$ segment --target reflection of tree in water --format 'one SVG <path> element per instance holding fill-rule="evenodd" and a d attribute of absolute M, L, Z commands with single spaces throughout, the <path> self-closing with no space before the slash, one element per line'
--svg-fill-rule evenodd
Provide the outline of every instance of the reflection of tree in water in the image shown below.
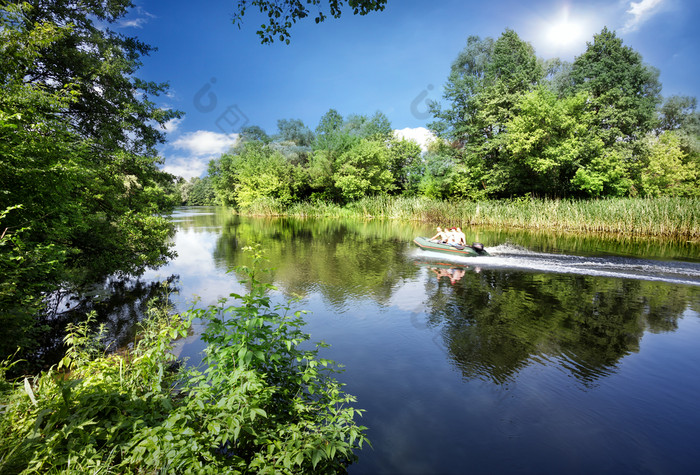
<path fill-rule="evenodd" d="M 427 285 L 429 322 L 441 331 L 452 358 L 467 378 L 480 378 L 500 383 L 513 379 L 518 372 L 538 358 L 553 359 L 587 385 L 614 369 L 624 355 L 638 350 L 644 331 L 670 331 L 676 328 L 678 318 L 689 305 L 697 305 L 698 292 L 696 288 L 642 281 L 563 274 L 548 274 L 485 269 L 478 273 L 474 267 L 463 266 L 464 276 L 433 276 Z M 406 255 L 406 247 L 416 232 L 413 226 L 375 220 L 261 218 L 253 219 L 230 215 L 218 225 L 222 228 L 213 254 L 217 264 L 225 269 L 250 264 L 250 254 L 240 252 L 243 246 L 260 243 L 274 268 L 268 278 L 286 293 L 302 296 L 318 291 L 335 309 L 344 309 L 348 303 L 370 297 L 381 305 L 386 304 L 402 281 L 415 278 L 420 270 Z"/>
<path fill-rule="evenodd" d="M 596 278 L 591 276 L 529 273 L 525 272 L 484 270 L 480 274 L 469 270 L 455 286 L 446 279 L 431 279 L 427 286 L 430 325 L 440 328 L 450 355 L 467 378 L 479 378 L 501 383 L 511 380 L 525 367 L 541 356 L 556 358 L 563 367 L 587 385 L 613 370 L 623 356 L 638 350 L 644 331 L 671 331 L 677 328 L 677 320 L 698 293 L 692 288 L 644 281 Z"/>
<path fill-rule="evenodd" d="M 240 252 L 242 246 L 259 243 L 274 267 L 269 278 L 288 294 L 303 296 L 315 291 L 320 292 L 334 307 L 343 307 L 348 301 L 370 297 L 380 304 L 387 303 L 400 280 L 414 276 L 419 272 L 405 256 L 406 244 L 413 232 L 411 227 L 388 222 L 351 220 L 249 219 L 234 217 L 227 222 L 217 242 L 214 254 L 216 262 L 228 269 L 240 265 L 250 265 L 251 255 Z"/>
<path fill-rule="evenodd" d="M 174 284 L 177 280 L 177 276 L 172 276 L 163 282 L 144 282 L 138 279 L 109 279 L 102 284 L 91 287 L 90 292 L 82 296 L 63 297 L 59 295 L 52 296 L 55 312 L 41 322 L 46 331 L 41 332 L 39 339 L 39 350 L 29 358 L 27 369 L 45 369 L 58 362 L 65 352 L 63 343 L 66 327 L 69 323 L 77 323 L 85 321 L 87 313 L 94 311 L 97 315 L 96 325 L 105 324 L 105 341 L 111 351 L 131 343 L 137 329 L 136 324 L 145 316 L 149 300 L 166 295 L 164 283 L 174 292 Z"/>

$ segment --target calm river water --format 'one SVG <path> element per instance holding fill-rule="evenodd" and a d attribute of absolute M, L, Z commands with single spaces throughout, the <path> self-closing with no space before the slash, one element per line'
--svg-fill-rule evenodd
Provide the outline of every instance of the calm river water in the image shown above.
<path fill-rule="evenodd" d="M 231 268 L 251 261 L 242 247 L 260 242 L 269 259 L 278 302 L 297 295 L 302 300 L 295 308 L 308 310 L 306 332 L 332 346 L 321 354 L 345 365 L 345 371 L 338 377 L 366 412 L 360 423 L 366 426 L 373 446 L 362 451 L 349 473 L 696 473 L 700 457 L 700 244 L 646 240 L 612 241 L 596 238 L 488 230 L 465 230 L 469 240 L 483 242 L 491 257 L 460 258 L 421 251 L 410 242 L 415 235 L 432 235 L 429 225 L 391 222 L 241 218 L 220 207 L 179 208 L 172 217 L 178 228 L 174 239 L 178 257 L 166 267 L 147 273 L 145 281 L 179 275 L 177 306 L 184 310 L 197 295 L 205 305 L 242 288 Z M 202 345 L 194 334 L 181 345 L 181 355 L 197 362 Z"/>

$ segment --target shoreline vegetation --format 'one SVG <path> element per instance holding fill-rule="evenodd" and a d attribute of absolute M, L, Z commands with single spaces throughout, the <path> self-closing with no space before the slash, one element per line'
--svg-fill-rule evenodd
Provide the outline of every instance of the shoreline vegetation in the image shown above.
<path fill-rule="evenodd" d="M 592 200 L 561 200 L 530 198 L 521 198 L 505 200 L 465 201 L 444 201 L 418 197 L 398 197 L 378 196 L 361 198 L 344 206 L 322 201 L 294 203 L 288 206 L 274 199 L 262 199 L 237 212 L 242 215 L 259 216 L 269 216 L 385 219 L 428 222 L 435 224 L 447 223 L 464 226 L 490 226 L 570 232 L 619 234 L 628 236 L 659 237 L 700 241 L 700 199 L 676 197 L 634 198 L 612 198 Z"/>
<path fill-rule="evenodd" d="M 0 360 L 0 473 L 333 473 L 343 473 L 358 457 L 355 452 L 369 442 L 364 427 L 355 422 L 364 411 L 353 406 L 357 398 L 347 393 L 333 375 L 341 371 L 336 362 L 318 357 L 319 349 L 328 346 L 321 342 L 309 349 L 310 336 L 302 331 L 304 310 L 292 310 L 295 300 L 273 306 L 268 293 L 276 287 L 258 280 L 267 271 L 261 249 L 247 248 L 253 252 L 253 266 L 234 269 L 250 289 L 244 296 L 234 293 L 205 308 L 193 308 L 181 314 L 174 313 L 167 297 L 152 300 L 133 347 L 114 352 L 107 351 L 104 325 L 94 333 L 95 313 L 79 324 L 70 324 L 65 339 L 67 350 L 62 362 L 37 376 L 13 380 L 6 377 L 14 363 Z M 202 365 L 191 366 L 172 353 L 177 339 L 187 337 L 195 318 L 207 326 L 201 338 L 207 344 Z"/>

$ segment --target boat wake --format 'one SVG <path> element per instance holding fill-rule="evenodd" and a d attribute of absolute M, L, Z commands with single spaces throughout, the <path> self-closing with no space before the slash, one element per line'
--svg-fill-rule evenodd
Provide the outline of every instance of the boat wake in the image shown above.
<path fill-rule="evenodd" d="M 415 249 L 416 256 L 438 262 L 445 262 L 485 269 L 516 269 L 528 271 L 575 274 L 605 277 L 626 278 L 700 286 L 700 264 L 696 263 L 676 261 L 665 261 L 613 256 L 597 257 L 536 252 L 509 244 L 505 244 L 486 248 L 490 256 L 467 257 L 447 255 L 443 253 Z"/>

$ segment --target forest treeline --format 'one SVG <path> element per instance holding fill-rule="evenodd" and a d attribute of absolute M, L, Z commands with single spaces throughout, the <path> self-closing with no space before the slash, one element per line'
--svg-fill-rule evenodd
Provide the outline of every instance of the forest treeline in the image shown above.
<path fill-rule="evenodd" d="M 446 199 L 493 199 L 527 196 L 558 198 L 693 196 L 700 195 L 700 119 L 694 97 L 674 96 L 662 99 L 658 70 L 644 63 L 640 54 L 627 46 L 614 32 L 604 28 L 572 63 L 554 59 L 538 59 L 533 48 L 510 29 L 496 39 L 471 36 L 453 63 L 445 85 L 444 102 L 429 104 L 434 119 L 428 126 L 437 137 L 424 152 L 413 142 L 395 137 L 389 120 L 381 111 L 370 117 L 355 114 L 344 117 L 332 108 L 326 113 L 313 131 L 299 119 L 279 120 L 277 133 L 269 135 L 257 125 L 242 129 L 238 143 L 210 165 L 207 176 L 177 183 L 182 204 L 223 204 L 245 209 L 260 200 L 274 199 L 281 204 L 320 200 L 343 204 L 368 196 L 399 195 Z"/>

